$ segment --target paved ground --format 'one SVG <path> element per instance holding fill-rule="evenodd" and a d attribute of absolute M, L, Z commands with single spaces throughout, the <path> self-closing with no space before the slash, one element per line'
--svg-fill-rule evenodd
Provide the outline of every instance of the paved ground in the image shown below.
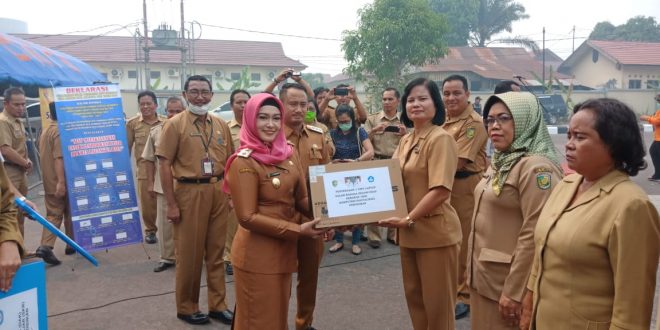
<path fill-rule="evenodd" d="M 81 257 L 64 255 L 64 246 L 58 241 L 54 252 L 63 262 L 61 266 L 47 268 L 48 305 L 49 324 L 51 329 L 224 329 L 230 328 L 215 321 L 208 326 L 190 327 L 176 319 L 173 288 L 174 282 L 174 272 L 170 270 L 160 273 L 151 272 L 158 259 L 157 245 L 137 245 L 95 253 L 101 267 L 95 268 Z M 375 250 L 363 245 L 363 254 L 355 257 L 346 249 L 332 255 L 326 254 L 320 272 L 316 318 L 314 324 L 319 329 L 411 329 L 402 287 L 398 248 L 386 243 L 381 249 Z M 652 169 L 647 169 L 634 179 L 651 195 L 656 207 L 660 208 L 660 185 L 646 180 Z M 38 224 L 28 220 L 26 224 L 26 246 L 29 251 L 34 251 L 38 245 L 41 229 Z M 227 277 L 227 300 L 231 305 L 234 301 L 234 286 L 232 277 Z M 31 191 L 30 198 L 39 204 L 43 211 L 43 200 L 40 196 L 40 186 Z M 556 135 L 552 138 L 563 153 L 564 135 Z M 470 329 L 468 318 L 457 322 L 457 329 Z M 295 294 L 291 301 L 289 324 L 293 324 L 293 312 L 295 308 Z M 206 290 L 204 286 L 201 295 L 202 310 L 206 310 L 205 302 Z M 651 137 L 646 133 L 647 143 Z"/>

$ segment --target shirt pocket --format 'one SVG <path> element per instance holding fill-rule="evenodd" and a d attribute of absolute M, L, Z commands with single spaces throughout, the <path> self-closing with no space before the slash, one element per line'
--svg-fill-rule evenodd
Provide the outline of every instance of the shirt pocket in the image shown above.
<path fill-rule="evenodd" d="M 316 145 L 312 145 L 310 149 L 310 159 L 321 159 L 323 158 L 322 149 L 321 147 Z"/>

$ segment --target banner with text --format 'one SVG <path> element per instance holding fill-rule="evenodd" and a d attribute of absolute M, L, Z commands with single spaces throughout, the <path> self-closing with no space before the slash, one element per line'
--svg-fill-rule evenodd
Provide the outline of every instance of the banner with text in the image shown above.
<path fill-rule="evenodd" d="M 58 87 L 54 89 L 57 115 L 63 153 L 69 201 L 73 220 L 75 241 L 87 250 L 99 250 L 142 242 L 141 228 L 130 158 L 128 150 L 125 125 L 120 92 L 118 85 L 95 85 L 80 87 Z"/>

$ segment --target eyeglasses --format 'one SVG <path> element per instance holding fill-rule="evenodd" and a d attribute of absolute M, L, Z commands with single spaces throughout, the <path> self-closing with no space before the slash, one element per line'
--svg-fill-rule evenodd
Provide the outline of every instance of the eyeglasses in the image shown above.
<path fill-rule="evenodd" d="M 506 114 L 502 114 L 495 117 L 487 117 L 485 121 L 488 127 L 492 127 L 496 123 L 500 126 L 501 126 L 510 121 L 513 120 L 513 116 Z"/>
<path fill-rule="evenodd" d="M 212 92 L 209 90 L 205 90 L 199 91 L 201 90 L 192 89 L 194 90 L 190 90 L 186 91 L 186 94 L 190 95 L 192 97 L 196 97 L 200 95 L 204 97 L 208 97 L 212 95 Z"/>

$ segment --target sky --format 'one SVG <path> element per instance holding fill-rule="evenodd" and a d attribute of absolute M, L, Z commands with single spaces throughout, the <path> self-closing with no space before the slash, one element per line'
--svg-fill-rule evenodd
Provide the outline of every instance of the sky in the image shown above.
<path fill-rule="evenodd" d="M 266 41 L 281 42 L 286 55 L 307 65 L 306 72 L 315 73 L 339 74 L 345 65 L 340 41 L 343 31 L 356 29 L 358 25 L 358 10 L 373 1 L 369 0 L 337 0 L 333 1 L 307 0 L 258 1 L 253 0 L 228 1 L 224 0 L 184 0 L 185 27 L 189 32 L 194 31 L 195 38 Z M 575 49 L 583 42 L 597 22 L 608 21 L 616 25 L 625 23 L 629 18 L 639 15 L 652 16 L 660 22 L 660 0 L 615 1 L 611 0 L 558 0 L 552 1 L 516 0 L 525 7 L 529 18 L 513 24 L 513 32 L 495 36 L 493 40 L 508 36 L 523 36 L 536 40 L 541 45 L 543 27 L 546 27 L 546 46 L 564 59 L 571 54 L 573 45 L 573 27 L 575 26 Z M 22 0 L 3 7 L 0 17 L 27 21 L 29 33 L 97 35 L 107 33 L 130 37 L 138 26 L 142 31 L 142 0 L 91 1 L 87 0 L 66 0 L 52 1 Z M 180 30 L 180 0 L 147 0 L 149 30 L 164 22 L 175 29 Z M 489 46 L 504 46 L 492 42 Z"/>

